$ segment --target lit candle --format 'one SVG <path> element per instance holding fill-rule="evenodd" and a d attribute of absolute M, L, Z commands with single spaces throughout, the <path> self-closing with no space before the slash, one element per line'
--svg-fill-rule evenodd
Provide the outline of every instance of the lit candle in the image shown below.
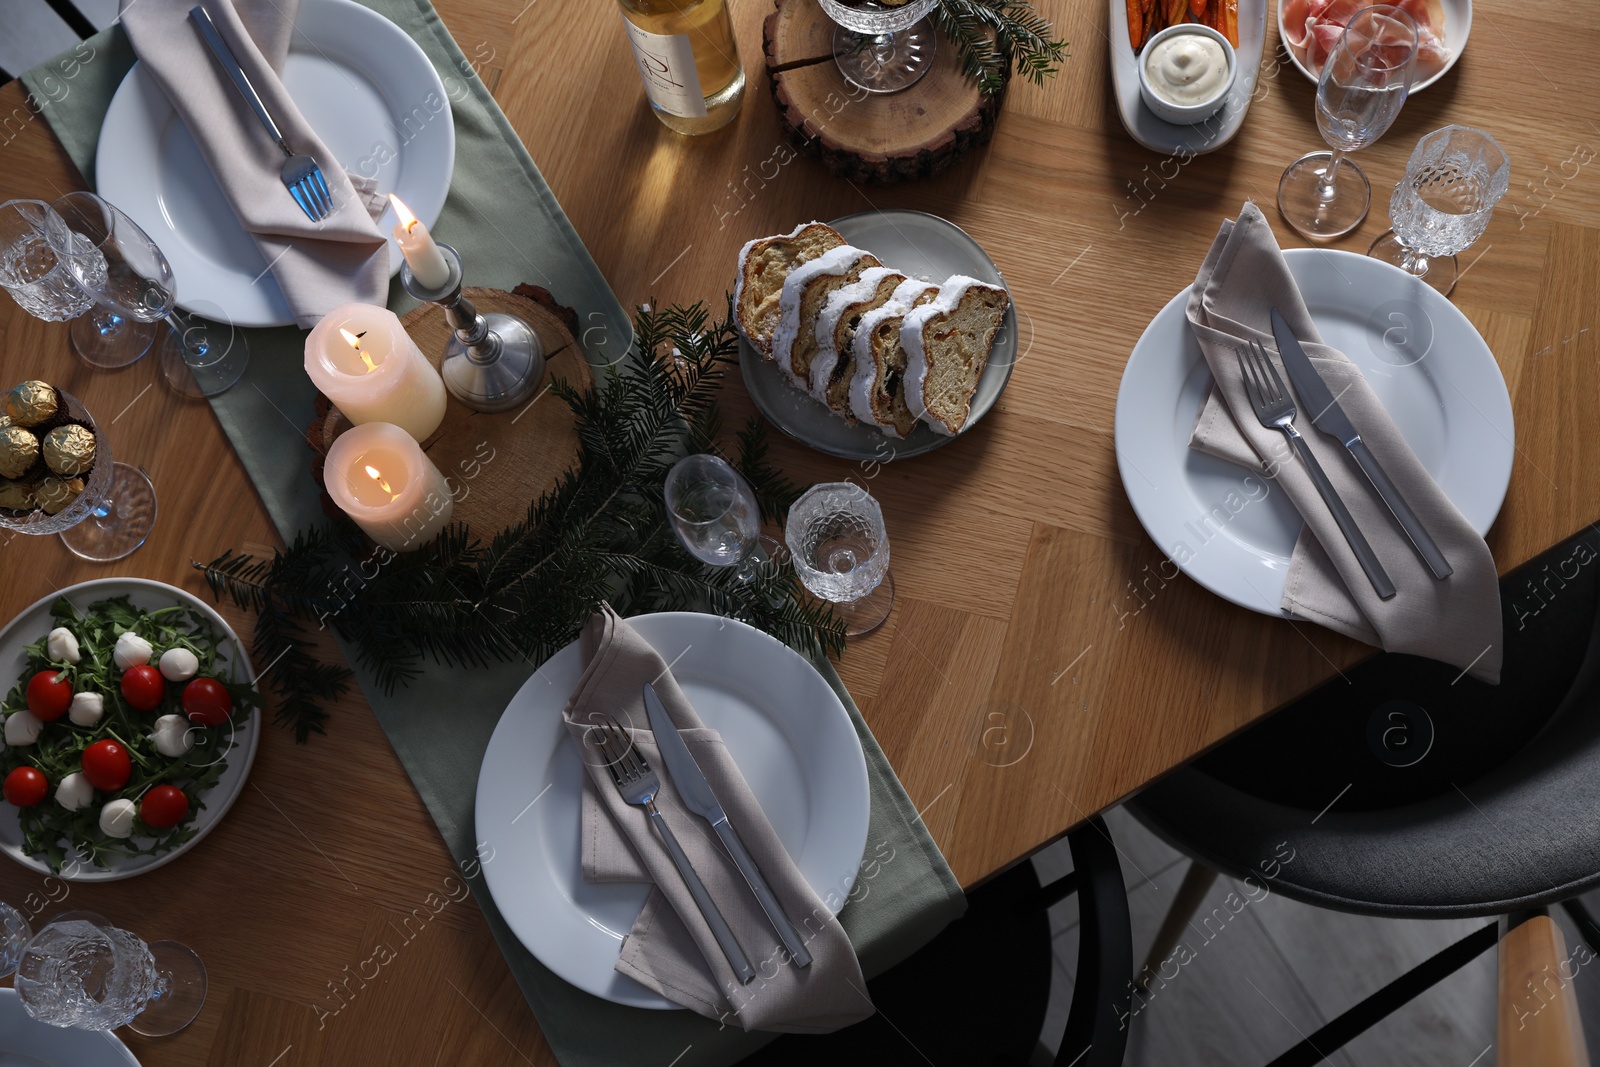
<path fill-rule="evenodd" d="M 392 234 L 422 288 L 433 290 L 441 288 L 449 281 L 450 270 L 444 255 L 426 227 L 397 196 L 390 194 L 389 198 L 398 220 Z"/>
<path fill-rule="evenodd" d="M 336 438 L 325 461 L 325 487 L 333 501 L 377 543 L 396 552 L 413 551 L 429 541 L 450 521 L 454 500 L 445 478 L 408 433 L 393 424 L 374 422 L 353 427 Z"/>
<path fill-rule="evenodd" d="M 438 372 L 409 337 L 397 317 L 385 308 L 353 303 L 333 308 L 310 333 L 305 343 L 305 369 L 316 385 L 354 424 L 385 422 L 397 425 L 420 441 L 432 434 L 442 422 L 446 408 L 446 391 Z"/>

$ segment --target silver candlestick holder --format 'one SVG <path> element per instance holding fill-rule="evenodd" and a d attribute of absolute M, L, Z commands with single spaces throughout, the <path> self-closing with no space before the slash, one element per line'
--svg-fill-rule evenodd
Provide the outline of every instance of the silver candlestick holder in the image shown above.
<path fill-rule="evenodd" d="M 403 286 L 415 299 L 440 305 L 454 331 L 446 347 L 441 374 L 449 392 L 468 407 L 480 412 L 502 412 L 525 402 L 542 378 L 545 360 L 541 341 L 527 322 L 517 316 L 499 312 L 480 313 L 462 293 L 463 270 L 460 254 L 450 245 L 438 242 L 450 272 L 444 285 L 433 290 L 422 286 L 408 263 L 402 263 L 400 275 Z"/>

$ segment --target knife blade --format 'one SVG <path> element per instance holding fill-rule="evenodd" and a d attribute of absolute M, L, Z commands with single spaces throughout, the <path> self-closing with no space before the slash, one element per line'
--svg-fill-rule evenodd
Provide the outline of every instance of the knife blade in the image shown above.
<path fill-rule="evenodd" d="M 1408 540 L 1437 580 L 1453 574 L 1453 568 L 1357 431 L 1322 378 L 1279 310 L 1275 307 L 1270 310 L 1273 332 L 1282 361 L 1291 381 L 1303 404 L 1303 412 L 1321 432 L 1339 441 L 1351 455 Z"/>
<path fill-rule="evenodd" d="M 799 933 L 788 918 L 757 865 L 744 846 L 708 781 L 651 684 L 647 683 L 643 688 L 646 710 L 659 753 L 686 807 L 708 821 L 727 850 L 793 961 L 799 967 L 807 967 L 813 960 Z"/>

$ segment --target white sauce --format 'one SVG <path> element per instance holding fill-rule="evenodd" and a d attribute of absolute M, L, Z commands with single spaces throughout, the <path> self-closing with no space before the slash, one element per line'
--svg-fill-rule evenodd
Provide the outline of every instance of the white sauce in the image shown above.
<path fill-rule="evenodd" d="M 1203 104 L 1215 98 L 1226 83 L 1228 75 L 1228 59 L 1223 46 L 1213 38 L 1199 33 L 1176 33 L 1156 44 L 1144 59 L 1146 79 L 1151 89 L 1157 96 L 1171 104 L 1185 107 Z"/>

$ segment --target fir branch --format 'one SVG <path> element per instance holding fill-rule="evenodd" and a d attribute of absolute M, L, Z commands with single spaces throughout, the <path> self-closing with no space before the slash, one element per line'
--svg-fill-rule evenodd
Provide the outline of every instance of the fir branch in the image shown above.
<path fill-rule="evenodd" d="M 940 0 L 934 12 L 938 27 L 957 45 L 965 74 L 976 81 L 986 95 L 1002 91 L 1013 69 L 1040 86 L 1046 78 L 1054 76 L 1069 54 L 1067 41 L 1053 39 L 1054 26 L 1034 10 L 1029 0 Z"/>

